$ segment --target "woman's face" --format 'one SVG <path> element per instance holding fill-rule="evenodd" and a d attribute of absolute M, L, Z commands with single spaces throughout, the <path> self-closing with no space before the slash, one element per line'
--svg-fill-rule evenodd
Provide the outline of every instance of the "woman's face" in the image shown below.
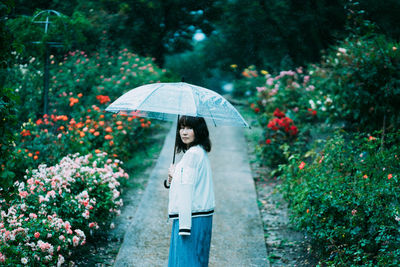
<path fill-rule="evenodd" d="M 188 145 L 194 141 L 195 139 L 195 135 L 193 129 L 187 126 L 181 126 L 180 131 L 179 131 L 181 139 L 184 144 Z"/>

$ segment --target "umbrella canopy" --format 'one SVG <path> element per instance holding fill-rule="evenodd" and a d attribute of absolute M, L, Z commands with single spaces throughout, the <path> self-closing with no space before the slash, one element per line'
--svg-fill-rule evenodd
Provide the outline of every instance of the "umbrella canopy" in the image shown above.
<path fill-rule="evenodd" d="M 176 83 L 156 83 L 144 85 L 131 90 L 120 97 L 107 107 L 106 111 L 118 113 L 123 113 L 136 112 L 137 116 L 173 121 L 177 119 L 177 115 L 183 115 L 197 117 L 203 117 L 212 121 L 215 126 L 225 125 L 245 127 L 249 127 L 247 123 L 236 109 L 223 97 L 214 91 L 198 86 L 182 82 Z"/>

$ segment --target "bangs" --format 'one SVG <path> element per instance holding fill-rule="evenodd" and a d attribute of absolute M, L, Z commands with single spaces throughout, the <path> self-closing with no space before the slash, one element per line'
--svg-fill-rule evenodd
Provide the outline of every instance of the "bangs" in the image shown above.
<path fill-rule="evenodd" d="M 182 116 L 179 120 L 179 126 L 182 127 L 188 127 L 194 129 L 197 124 L 198 124 L 199 118 L 195 117 L 187 116 Z"/>

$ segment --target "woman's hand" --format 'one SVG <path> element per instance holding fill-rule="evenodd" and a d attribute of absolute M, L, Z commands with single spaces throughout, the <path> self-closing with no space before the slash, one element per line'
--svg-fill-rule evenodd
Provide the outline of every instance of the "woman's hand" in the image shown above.
<path fill-rule="evenodd" d="M 175 173 L 175 165 L 173 164 L 171 164 L 168 171 L 168 182 L 169 184 L 172 182 L 174 171 Z"/>

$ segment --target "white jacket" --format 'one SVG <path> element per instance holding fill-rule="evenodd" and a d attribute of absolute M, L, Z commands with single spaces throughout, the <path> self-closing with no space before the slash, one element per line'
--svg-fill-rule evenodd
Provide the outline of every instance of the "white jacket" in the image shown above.
<path fill-rule="evenodd" d="M 179 219 L 179 235 L 190 235 L 191 229 L 191 218 L 198 216 L 208 216 L 213 214 L 215 205 L 211 168 L 207 153 L 200 145 L 191 147 L 187 150 L 178 164 L 176 165 L 171 184 L 169 194 L 169 204 L 168 208 L 169 218 L 175 219 Z"/>

